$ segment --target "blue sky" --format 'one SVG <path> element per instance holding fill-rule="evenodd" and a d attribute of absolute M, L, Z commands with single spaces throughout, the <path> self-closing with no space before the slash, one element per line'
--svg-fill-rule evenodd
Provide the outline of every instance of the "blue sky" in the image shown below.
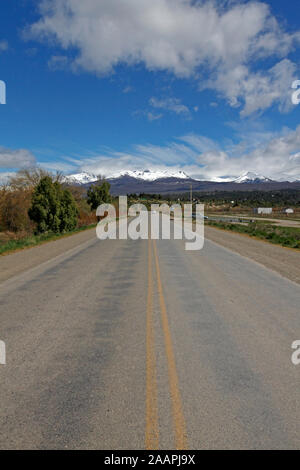
<path fill-rule="evenodd" d="M 241 1 L 135 0 L 49 0 L 43 1 L 21 0 L 17 2 L 3 0 L 1 4 L 0 59 L 0 80 L 6 81 L 7 103 L 0 106 L 0 173 L 2 177 L 25 166 L 37 165 L 74 174 L 82 170 L 109 176 L 126 169 L 167 168 L 182 169 L 195 178 L 215 180 L 231 179 L 247 171 L 255 171 L 277 179 L 300 179 L 300 148 L 299 107 L 291 104 L 292 82 L 300 77 L 300 19 L 293 2 L 273 1 L 263 2 Z"/>

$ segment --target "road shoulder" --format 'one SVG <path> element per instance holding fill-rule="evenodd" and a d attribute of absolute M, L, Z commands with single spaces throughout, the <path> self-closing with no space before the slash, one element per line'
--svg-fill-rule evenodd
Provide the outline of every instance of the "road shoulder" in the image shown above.
<path fill-rule="evenodd" d="M 96 229 L 89 229 L 69 236 L 61 238 L 57 240 L 44 243 L 40 245 L 0 257 L 0 283 L 5 281 L 16 275 L 20 274 L 28 270 L 36 267 L 60 255 L 64 254 L 68 251 L 81 245 L 90 240 L 96 239 Z"/>
<path fill-rule="evenodd" d="M 286 248 L 263 241 L 255 239 L 236 233 L 229 232 L 219 229 L 206 226 L 205 229 L 205 237 L 210 240 L 228 249 L 261 264 L 266 267 L 278 273 L 286 278 L 299 284 L 300 284 L 300 252 L 289 248 Z"/>

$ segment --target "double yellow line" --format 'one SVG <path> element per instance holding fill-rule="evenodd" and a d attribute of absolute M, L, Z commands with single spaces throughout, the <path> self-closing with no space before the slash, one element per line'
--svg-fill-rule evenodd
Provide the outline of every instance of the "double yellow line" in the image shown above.
<path fill-rule="evenodd" d="M 172 406 L 173 425 L 175 436 L 176 449 L 187 449 L 187 445 L 186 426 L 183 411 L 181 396 L 179 388 L 177 371 L 166 306 L 164 297 L 157 251 L 156 242 L 148 240 L 148 280 L 147 313 L 146 358 L 147 362 L 146 371 L 146 450 L 154 450 L 159 448 L 159 430 L 158 407 L 156 369 L 155 348 L 155 340 L 153 316 L 153 283 L 152 260 L 152 242 L 153 244 L 153 249 L 161 315 L 161 320 L 165 343 L 165 347 L 168 369 L 169 387 Z"/>

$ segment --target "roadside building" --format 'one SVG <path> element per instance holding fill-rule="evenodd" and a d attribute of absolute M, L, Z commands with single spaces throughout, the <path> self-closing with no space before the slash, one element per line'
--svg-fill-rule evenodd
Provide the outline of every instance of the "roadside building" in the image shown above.
<path fill-rule="evenodd" d="M 268 215 L 272 214 L 273 210 L 272 208 L 258 208 L 257 211 L 258 214 L 261 215 Z"/>
<path fill-rule="evenodd" d="M 294 214 L 294 209 L 290 208 L 285 209 L 284 211 L 287 215 Z"/>

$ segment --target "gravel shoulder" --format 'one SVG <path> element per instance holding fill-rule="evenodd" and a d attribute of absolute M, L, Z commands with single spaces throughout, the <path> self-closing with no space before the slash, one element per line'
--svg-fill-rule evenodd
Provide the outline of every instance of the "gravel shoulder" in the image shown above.
<path fill-rule="evenodd" d="M 294 249 L 286 248 L 263 241 L 251 238 L 246 235 L 228 232 L 224 230 L 205 226 L 205 237 L 210 240 L 226 248 L 238 253 L 243 256 L 251 259 L 280 274 L 288 279 L 300 284 L 300 251 Z"/>
<path fill-rule="evenodd" d="M 26 249 L 10 254 L 4 256 L 0 256 L 0 283 L 14 276 L 22 273 L 54 258 L 86 242 L 96 238 L 96 230 L 93 228 L 54 241 L 50 241 L 34 247 Z"/>

